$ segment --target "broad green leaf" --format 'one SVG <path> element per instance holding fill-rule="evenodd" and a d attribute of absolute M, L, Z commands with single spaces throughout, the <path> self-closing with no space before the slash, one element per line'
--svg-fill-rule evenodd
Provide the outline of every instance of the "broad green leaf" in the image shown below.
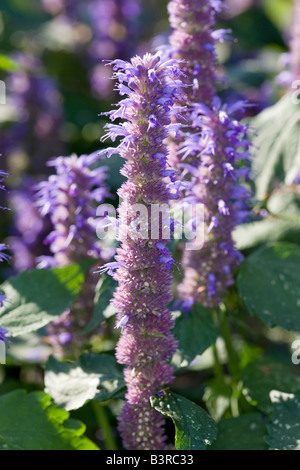
<path fill-rule="evenodd" d="M 300 394 L 296 395 L 289 393 L 283 393 L 282 391 L 272 390 L 270 394 L 270 398 L 273 404 L 273 412 L 272 421 L 268 427 L 268 435 L 266 440 L 272 450 L 300 450 Z"/>
<path fill-rule="evenodd" d="M 82 355 L 77 362 L 62 362 L 51 356 L 46 366 L 45 377 L 45 392 L 49 394 L 53 399 L 57 406 L 61 407 L 69 411 L 77 409 L 84 405 L 86 401 L 94 399 L 98 401 L 105 401 L 113 397 L 125 388 L 122 371 L 118 366 L 114 357 L 107 354 L 98 354 L 90 352 Z"/>
<path fill-rule="evenodd" d="M 237 249 L 242 251 L 251 248 L 255 248 L 273 242 L 284 242 L 300 244 L 300 213 L 298 217 L 293 217 L 292 219 L 288 220 L 271 215 L 262 220 L 251 223 L 243 224 L 237 227 L 233 233 L 233 238 L 235 242 Z"/>
<path fill-rule="evenodd" d="M 151 404 L 156 410 L 172 419 L 176 429 L 175 442 L 176 449 L 181 450 L 205 450 L 207 446 L 211 444 L 216 437 L 216 424 L 209 414 L 198 405 L 183 397 L 174 393 L 168 393 L 164 395 L 151 397 Z"/>
<path fill-rule="evenodd" d="M 82 332 L 83 334 L 87 334 L 94 330 L 98 327 L 101 322 L 112 316 L 115 312 L 111 304 L 111 300 L 113 296 L 114 291 L 118 283 L 110 276 L 103 276 L 103 280 L 100 281 L 100 286 L 97 293 L 95 301 L 95 305 L 92 317 L 90 321 L 86 326 Z"/>
<path fill-rule="evenodd" d="M 178 351 L 182 361 L 186 359 L 189 363 L 198 355 L 200 355 L 208 348 L 216 342 L 217 336 L 218 334 L 212 318 L 211 312 L 198 304 L 193 306 L 192 310 L 188 315 L 182 314 L 177 318 L 173 332 L 176 338 L 179 342 Z"/>
<path fill-rule="evenodd" d="M 272 389 L 278 388 L 284 392 L 300 393 L 300 376 L 295 374 L 293 368 L 278 361 L 265 357 L 261 357 L 249 364 L 244 370 L 242 374 L 242 378 L 245 395 L 252 405 L 257 406 L 262 411 L 266 413 L 271 413 L 273 408 L 269 395 Z"/>
<path fill-rule="evenodd" d="M 38 269 L 30 271 L 24 271 L 17 276 L 6 281 L 1 287 L 9 300 L 5 307 L 0 308 L 0 326 L 9 330 L 12 336 L 16 336 L 34 331 L 43 327 L 60 315 L 68 308 L 70 308 L 80 291 L 85 277 L 85 269 L 79 265 L 70 265 L 66 267 L 50 269 L 51 270 Z"/>
<path fill-rule="evenodd" d="M 0 397 L 0 412 L 1 416 L 0 425 L 0 450 L 100 450 L 97 446 L 83 435 L 85 431 L 85 426 L 79 421 L 69 419 L 69 413 L 56 407 L 51 401 L 51 397 L 43 392 L 33 392 L 28 394 L 23 390 L 17 390 Z"/>
<path fill-rule="evenodd" d="M 296 217 L 300 217 L 300 185 L 293 185 L 291 186 L 283 186 L 279 189 L 273 192 L 267 202 L 267 207 L 270 212 L 271 213 L 282 217 L 282 220 L 291 221 Z M 300 173 L 300 167 L 299 170 Z"/>
<path fill-rule="evenodd" d="M 251 314 L 255 315 L 263 321 L 268 327 L 280 326 L 288 330 L 300 331 L 300 247 L 296 245 L 284 243 L 276 243 L 270 246 L 261 248 L 247 258 L 241 266 L 237 281 L 239 294 Z"/>
<path fill-rule="evenodd" d="M 262 220 L 250 223 L 240 225 L 234 230 L 233 237 L 236 245 L 239 250 L 243 250 L 255 247 L 264 244 L 280 241 L 300 244 L 300 186 L 293 185 L 291 186 L 283 186 L 279 189 L 273 191 L 266 204 L 269 214 Z"/>
<path fill-rule="evenodd" d="M 289 92 L 274 105 L 264 110 L 251 121 L 251 126 L 256 129 L 256 137 L 252 140 L 255 147 L 254 169 L 257 197 L 262 200 L 269 195 L 274 189 L 282 184 L 292 184 L 299 171 L 300 165 L 300 104 L 293 103 L 292 96 Z"/>
<path fill-rule="evenodd" d="M 267 450 L 268 446 L 265 440 L 265 436 L 267 433 L 267 423 L 265 418 L 261 414 L 253 412 L 254 413 L 249 413 L 233 418 L 222 419 L 218 424 L 217 438 L 207 450 Z"/>

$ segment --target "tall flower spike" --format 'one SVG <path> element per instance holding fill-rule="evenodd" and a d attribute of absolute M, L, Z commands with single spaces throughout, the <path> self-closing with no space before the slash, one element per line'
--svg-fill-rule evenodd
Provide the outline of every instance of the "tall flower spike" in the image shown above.
<path fill-rule="evenodd" d="M 38 260 L 40 268 L 58 267 L 83 261 L 87 258 L 95 259 L 95 263 L 104 262 L 106 256 L 96 235 L 96 228 L 95 221 L 97 205 L 101 203 L 108 194 L 108 187 L 104 184 L 105 174 L 105 167 L 90 169 L 92 165 L 97 163 L 99 156 L 97 152 L 91 155 L 78 156 L 74 154 L 69 157 L 59 157 L 49 162 L 49 166 L 54 166 L 56 174 L 51 175 L 47 181 L 39 183 L 36 188 L 37 203 L 43 216 L 48 214 L 54 229 L 46 238 L 53 256 L 41 257 Z M 92 312 L 96 277 L 93 273 L 95 269 L 93 267 L 87 275 L 80 295 L 75 305 L 68 311 L 49 325 L 48 329 L 50 342 L 53 346 L 57 355 L 73 354 L 86 339 L 79 331 L 86 325 Z"/>
<path fill-rule="evenodd" d="M 217 307 L 222 300 L 225 289 L 234 282 L 232 272 L 241 260 L 241 255 L 234 247 L 232 233 L 236 225 L 247 220 L 249 213 L 249 192 L 240 184 L 250 176 L 248 129 L 233 118 L 235 112 L 244 105 L 240 102 L 230 108 L 226 107 L 216 95 L 218 62 L 215 50 L 216 39 L 224 38 L 224 31 L 215 32 L 216 13 L 222 6 L 222 2 L 209 0 L 171 0 L 169 4 L 170 23 L 174 30 L 170 36 L 171 56 L 182 61 L 186 84 L 191 84 L 187 91 L 187 111 L 184 115 L 186 121 L 187 131 L 178 144 L 170 143 L 171 163 L 176 170 L 181 170 L 183 178 L 188 181 L 183 197 L 183 203 L 204 204 L 204 244 L 200 250 L 184 250 L 183 257 L 184 279 L 178 290 L 184 306 L 190 307 L 196 301 L 208 307 Z"/>
<path fill-rule="evenodd" d="M 124 374 L 127 386 L 126 401 L 119 419 L 119 428 L 125 448 L 132 450 L 140 449 L 151 450 L 166 448 L 162 416 L 150 406 L 149 399 L 156 391 L 173 380 L 173 367 L 168 363 L 176 348 L 176 342 L 171 332 L 173 321 L 167 306 L 172 299 L 171 291 L 172 275 L 171 268 L 173 261 L 166 246 L 169 239 L 162 231 L 162 226 L 159 221 L 150 219 L 152 204 L 167 204 L 171 198 L 175 197 L 172 188 L 175 183 L 166 181 L 167 149 L 163 142 L 172 130 L 170 116 L 174 101 L 180 97 L 182 84 L 178 77 L 180 73 L 176 60 L 162 61 L 158 55 L 145 54 L 143 58 L 135 57 L 129 63 L 117 60 L 111 62 L 120 93 L 129 96 L 119 104 L 126 122 L 116 125 L 107 125 L 107 135 L 103 138 L 121 136 L 121 142 L 116 151 L 126 162 L 122 172 L 128 179 L 119 190 L 119 195 L 123 201 L 119 208 L 119 239 L 122 245 L 117 249 L 116 262 L 104 268 L 108 271 L 116 269 L 114 276 L 118 283 L 113 302 L 117 311 L 117 327 L 121 329 L 121 335 L 116 348 L 116 356 L 119 363 L 126 366 Z M 134 204 L 141 204 L 145 209 L 144 219 L 137 221 L 137 210 Z M 157 239 L 152 235 L 151 228 L 159 227 Z M 109 114 L 114 120 L 115 111 Z"/>
<path fill-rule="evenodd" d="M 216 10 L 212 8 L 209 1 L 187 0 L 171 0 L 168 5 L 169 18 L 170 24 L 173 30 L 170 39 L 170 48 L 169 52 L 172 57 L 176 57 L 183 60 L 181 67 L 184 73 L 183 80 L 187 86 L 184 98 L 179 104 L 185 106 L 187 111 L 183 114 L 187 124 L 190 118 L 190 112 L 187 105 L 194 103 L 202 103 L 209 106 L 215 94 L 216 76 L 216 68 L 218 64 L 215 48 L 216 39 L 213 36 L 213 29 L 215 25 Z M 178 152 L 179 140 L 170 139 L 169 144 L 169 161 L 176 168 L 180 162 L 180 155 Z M 215 2 L 215 8 L 220 7 L 218 0 Z M 174 116 L 172 121 L 176 121 L 176 116 Z"/>
<path fill-rule="evenodd" d="M 89 169 L 100 158 L 96 151 L 95 154 L 78 156 L 74 154 L 69 157 L 59 157 L 49 162 L 48 166 L 55 168 L 56 174 L 51 175 L 47 180 L 36 185 L 36 199 L 42 215 L 49 215 L 54 229 L 47 237 L 46 242 L 50 245 L 50 249 L 53 254 L 53 258 L 42 258 L 40 267 L 63 266 L 73 262 L 83 261 L 87 255 L 93 258 L 99 258 L 101 253 L 101 247 L 95 235 L 95 220 L 97 204 L 101 204 L 108 193 L 108 189 L 104 182 L 106 176 L 104 167 L 99 167 L 95 169 Z"/>

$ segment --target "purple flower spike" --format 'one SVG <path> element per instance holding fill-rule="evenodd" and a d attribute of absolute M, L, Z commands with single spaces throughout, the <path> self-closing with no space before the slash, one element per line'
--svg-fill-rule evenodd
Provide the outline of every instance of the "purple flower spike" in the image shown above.
<path fill-rule="evenodd" d="M 48 166 L 55 168 L 56 174 L 51 175 L 48 180 L 40 183 L 36 186 L 36 200 L 41 213 L 50 217 L 54 230 L 48 235 L 47 240 L 55 261 L 52 265 L 62 266 L 85 259 L 87 254 L 92 257 L 99 258 L 101 250 L 95 234 L 95 227 L 93 221 L 96 215 L 96 204 L 102 202 L 108 194 L 108 190 L 104 183 L 105 176 L 105 168 L 101 167 L 91 170 L 90 166 L 97 161 L 100 155 L 96 153 L 91 155 L 83 155 L 79 157 L 75 155 L 68 157 L 59 157 L 49 162 Z"/>
<path fill-rule="evenodd" d="M 55 171 L 47 180 L 40 183 L 36 186 L 36 203 L 42 215 L 47 215 L 50 219 L 53 229 L 44 241 L 49 245 L 52 256 L 38 258 L 40 269 L 45 268 L 65 266 L 71 263 L 79 263 L 87 258 L 94 259 L 95 263 L 104 262 L 108 254 L 103 251 L 102 246 L 96 234 L 96 215 L 97 205 L 102 202 L 108 194 L 108 189 L 104 182 L 106 175 L 106 171 L 104 167 L 89 168 L 97 163 L 100 157 L 98 151 L 90 155 L 59 157 L 49 162 L 47 166 L 54 167 Z M 82 328 L 88 323 L 93 311 L 93 302 L 97 280 L 92 266 L 86 276 L 81 293 L 71 310 L 65 313 L 48 326 L 49 340 L 57 356 L 76 355 L 80 346 L 89 339 L 81 333 Z"/>
<path fill-rule="evenodd" d="M 186 85 L 186 102 L 176 101 L 177 106 L 187 105 L 187 110 L 182 112 L 188 132 L 183 132 L 177 142 L 169 140 L 170 157 L 169 161 L 174 170 L 181 170 L 181 179 L 189 180 L 182 192 L 182 203 L 204 204 L 204 242 L 201 249 L 184 249 L 183 256 L 184 279 L 178 288 L 180 298 L 183 303 L 193 301 L 210 308 L 217 307 L 222 301 L 225 289 L 233 283 L 233 271 L 241 261 L 241 256 L 235 249 L 232 236 L 233 231 L 238 224 L 249 220 L 250 212 L 250 193 L 242 184 L 250 179 L 250 143 L 248 139 L 248 129 L 234 118 L 233 114 L 242 107 L 243 103 L 239 102 L 230 107 L 224 106 L 216 93 L 218 78 L 217 73 L 218 63 L 215 46 L 217 40 L 222 42 L 228 38 L 225 30 L 215 31 L 216 13 L 220 11 L 221 2 L 209 0 L 171 0 L 168 7 L 170 20 L 173 31 L 170 38 L 171 49 L 170 56 L 181 60 L 180 66 L 184 74 L 184 81 Z M 173 116 L 173 122 L 181 121 L 178 117 Z M 222 250 L 220 246 L 226 246 L 227 250 Z"/>
<path fill-rule="evenodd" d="M 116 350 L 116 356 L 119 363 L 125 365 L 125 380 L 127 385 L 126 402 L 119 418 L 119 428 L 125 448 L 131 450 L 145 450 L 166 449 L 165 442 L 166 438 L 163 428 L 164 421 L 161 415 L 151 407 L 149 399 L 156 391 L 173 381 L 173 368 L 168 363 L 176 348 L 176 342 L 171 332 L 173 321 L 167 306 L 172 299 L 171 290 L 172 277 L 171 268 L 174 262 L 166 246 L 169 240 L 163 238 L 163 222 L 153 222 L 158 229 L 159 237 L 152 240 L 151 227 L 148 227 L 148 237 L 141 237 L 142 228 L 140 219 L 136 224 L 136 213 L 131 206 L 142 203 L 150 215 L 151 205 L 168 203 L 173 196 L 172 191 L 177 188 L 174 178 L 175 171 L 167 172 L 167 149 L 164 143 L 170 132 L 178 131 L 181 125 L 171 126 L 171 109 L 175 101 L 180 99 L 182 82 L 178 78 L 181 74 L 176 60 L 162 61 L 158 55 L 146 54 L 143 58 L 135 57 L 129 63 L 122 61 L 112 61 L 114 76 L 124 87 L 117 87 L 128 94 L 128 106 L 126 110 L 126 121 L 118 126 L 124 136 L 116 151 L 127 162 L 121 171 L 128 179 L 120 188 L 119 195 L 123 201 L 119 208 L 119 237 L 121 245 L 117 252 L 115 263 L 110 263 L 101 269 L 109 273 L 116 269 L 112 276 L 118 283 L 113 302 L 117 312 L 117 328 L 121 328 L 121 334 Z M 171 183 L 165 181 L 167 175 L 171 179 Z"/>

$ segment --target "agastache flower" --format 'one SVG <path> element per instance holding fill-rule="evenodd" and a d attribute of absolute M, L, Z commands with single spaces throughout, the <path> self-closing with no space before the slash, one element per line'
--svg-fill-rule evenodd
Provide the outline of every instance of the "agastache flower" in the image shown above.
<path fill-rule="evenodd" d="M 233 271 L 241 261 L 241 254 L 235 249 L 232 234 L 236 225 L 248 221 L 250 192 L 240 184 L 249 179 L 251 154 L 248 136 L 249 130 L 234 118 L 234 113 L 241 109 L 244 103 L 240 102 L 234 104 L 230 107 L 223 104 L 216 94 L 217 83 L 219 79 L 217 73 L 218 63 L 215 48 L 216 39 L 225 39 L 224 31 L 215 33 L 216 13 L 221 7 L 221 2 L 189 0 L 171 0 L 169 4 L 170 23 L 174 29 L 170 38 L 172 56 L 181 60 L 185 83 L 190 85 L 186 90 L 186 104 L 188 109 L 184 114 L 187 130 L 178 143 L 170 142 L 170 162 L 174 169 L 181 170 L 181 178 L 188 182 L 182 194 L 182 203 L 202 204 L 204 208 L 204 243 L 201 249 L 184 249 L 182 263 L 184 270 L 183 282 L 178 286 L 179 295 L 185 306 L 198 302 L 209 308 L 216 307 L 221 303 L 225 289 L 233 283 Z"/>
<path fill-rule="evenodd" d="M 206 161 L 198 166 L 196 176 L 191 175 L 192 184 L 190 191 L 198 196 L 198 201 L 204 204 L 205 229 L 205 242 L 200 251 L 184 250 L 183 265 L 185 269 L 185 274 L 183 282 L 179 287 L 180 297 L 185 300 L 189 299 L 209 307 L 218 306 L 222 299 L 224 290 L 233 283 L 233 271 L 239 264 L 242 258 L 240 253 L 235 249 L 232 237 L 233 230 L 239 224 L 249 220 L 249 206 L 250 194 L 247 189 L 240 185 L 240 179 L 236 176 L 238 171 L 236 168 L 241 164 L 240 155 L 243 151 L 240 146 L 241 140 L 246 147 L 245 135 L 248 129 L 235 121 L 219 119 L 213 110 L 210 114 L 210 129 L 215 130 L 211 138 L 218 142 L 214 153 L 205 150 L 205 143 L 197 137 L 199 148 L 199 154 L 202 153 L 202 161 Z M 234 173 L 230 166 L 230 175 L 224 163 L 228 163 L 226 153 L 224 149 L 229 143 L 234 151 L 234 161 L 231 157 L 230 165 L 235 167 Z M 244 159 L 242 154 L 242 164 Z M 236 177 L 232 177 L 233 173 Z"/>
<path fill-rule="evenodd" d="M 100 153 L 96 152 L 94 154 L 78 156 L 74 154 L 68 157 L 59 157 L 49 162 L 49 167 L 54 167 L 56 172 L 50 176 L 47 181 L 39 183 L 36 187 L 37 204 L 43 217 L 48 215 L 54 230 L 48 234 L 45 241 L 49 246 L 52 256 L 38 258 L 38 268 L 59 267 L 84 261 L 87 257 L 95 261 L 95 263 L 104 262 L 108 254 L 103 252 L 101 244 L 96 235 L 96 213 L 97 205 L 103 202 L 104 198 L 109 195 L 108 189 L 104 182 L 106 175 L 105 167 L 97 167 Z M 92 313 L 96 279 L 93 267 L 88 271 L 81 293 L 73 306 L 60 317 L 48 326 L 49 342 L 53 345 L 56 355 L 62 356 L 71 351 L 74 355 L 81 343 L 87 340 L 85 336 L 80 334 L 80 330 L 86 325 Z M 95 164 L 97 168 L 91 169 Z"/>
<path fill-rule="evenodd" d="M 168 240 L 163 238 L 162 228 L 158 221 L 151 220 L 151 224 L 159 224 L 159 239 L 151 239 L 151 226 L 146 231 L 146 237 L 141 237 L 142 225 L 138 233 L 135 222 L 137 215 L 132 204 L 143 204 L 149 217 L 152 204 L 168 203 L 172 195 L 172 186 L 176 183 L 165 181 L 173 178 L 173 174 L 164 173 L 167 167 L 167 149 L 164 142 L 171 131 L 171 108 L 182 92 L 181 88 L 182 84 L 178 77 L 181 73 L 176 60 L 162 61 L 158 55 L 145 54 L 143 58 L 135 57 L 129 63 L 117 60 L 110 62 L 115 72 L 114 76 L 121 84 L 125 83 L 128 90 L 129 105 L 126 111 L 127 121 L 119 127 L 127 130 L 127 136 L 123 137 L 116 151 L 126 162 L 122 170 L 127 179 L 120 189 L 119 194 L 123 201 L 119 208 L 119 237 L 121 245 L 117 252 L 116 261 L 103 268 L 110 272 L 118 283 L 113 302 L 117 312 L 117 326 L 122 331 L 116 350 L 116 356 L 119 363 L 126 366 L 124 374 L 127 386 L 126 401 L 119 419 L 119 429 L 126 449 L 166 449 L 162 415 L 151 407 L 149 399 L 158 390 L 173 380 L 173 369 L 169 362 L 176 348 L 176 342 L 171 332 L 173 321 L 167 306 L 171 300 L 172 266 L 174 262 L 166 246 Z M 109 133 L 112 126 L 108 125 Z"/>
<path fill-rule="evenodd" d="M 216 11 L 222 7 L 221 2 L 217 0 L 212 8 L 207 1 L 201 2 L 194 0 L 171 0 L 168 5 L 169 19 L 172 30 L 168 52 L 169 56 L 174 57 L 182 61 L 181 65 L 181 69 L 184 74 L 182 79 L 187 86 L 185 90 L 185 98 L 176 104 L 186 107 L 186 112 L 182 114 L 186 125 L 190 125 L 192 116 L 191 108 L 194 103 L 201 104 L 205 107 L 210 104 L 215 94 L 215 88 L 217 77 L 216 69 L 218 64 L 215 48 L 216 40 L 212 35 L 216 20 Z M 180 163 L 179 140 L 169 139 L 169 160 L 173 167 L 177 167 Z M 173 116 L 171 121 L 176 122 L 181 120 Z"/>
<path fill-rule="evenodd" d="M 105 175 L 105 167 L 90 169 L 91 164 L 98 162 L 97 151 L 95 154 L 78 156 L 74 154 L 69 157 L 59 157 L 49 162 L 47 166 L 55 168 L 56 174 L 50 175 L 47 181 L 40 182 L 36 187 L 37 204 L 43 216 L 49 215 L 54 229 L 47 237 L 46 241 L 49 245 L 54 258 L 54 264 L 61 266 L 84 260 L 86 255 L 96 258 L 100 257 L 101 248 L 95 234 L 95 220 L 97 204 L 101 203 L 108 194 L 108 189 L 104 183 Z"/>

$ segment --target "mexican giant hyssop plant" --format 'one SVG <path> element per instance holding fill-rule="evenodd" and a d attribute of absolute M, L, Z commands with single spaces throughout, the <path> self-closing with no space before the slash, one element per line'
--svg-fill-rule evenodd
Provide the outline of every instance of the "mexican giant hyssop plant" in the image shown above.
<path fill-rule="evenodd" d="M 0 78 L 4 95 L 0 101 L 1 200 L 0 257 L 0 450 L 113 450 L 115 464 L 118 451 L 168 451 L 169 455 L 201 450 L 299 450 L 300 358 L 300 158 L 300 38 L 300 1 L 286 2 L 211 0 L 178 0 L 145 2 L 134 0 L 46 0 L 19 5 L 9 1 L 0 14 L 0 34 L 4 44 L 0 60 Z"/>

